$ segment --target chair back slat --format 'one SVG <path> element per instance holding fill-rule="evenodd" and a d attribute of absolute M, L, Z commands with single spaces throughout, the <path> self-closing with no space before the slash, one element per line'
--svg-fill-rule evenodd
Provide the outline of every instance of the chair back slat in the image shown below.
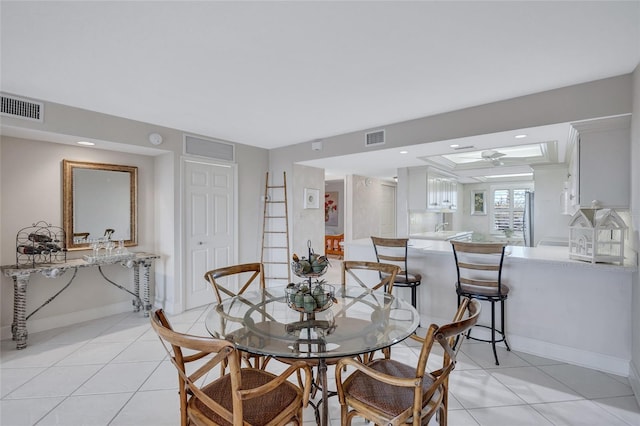
<path fill-rule="evenodd" d="M 261 290 L 265 288 L 264 268 L 262 262 L 251 263 L 241 264 L 223 267 L 211 270 L 204 274 L 205 279 L 210 282 L 214 290 L 218 303 L 222 302 L 224 298 L 222 294 L 232 297 L 242 294 L 257 280 L 257 284 Z M 229 279 L 239 279 L 238 287 L 239 289 L 236 293 L 229 288 Z"/>
<path fill-rule="evenodd" d="M 349 282 L 354 282 L 363 287 L 375 290 L 382 288 L 388 293 L 392 293 L 393 285 L 396 276 L 400 271 L 399 267 L 391 264 L 366 261 L 342 261 L 342 274 L 341 283 L 344 287 Z M 375 275 L 365 273 L 368 271 L 375 272 Z"/>

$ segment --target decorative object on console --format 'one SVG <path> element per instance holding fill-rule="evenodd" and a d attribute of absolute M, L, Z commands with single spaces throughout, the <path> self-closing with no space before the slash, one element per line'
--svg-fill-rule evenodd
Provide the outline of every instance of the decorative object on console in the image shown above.
<path fill-rule="evenodd" d="M 46 263 L 62 263 L 66 262 L 65 232 L 61 227 L 54 226 L 44 221 L 40 221 L 18 231 L 16 238 L 16 268 L 23 265 L 30 266 Z"/>
<path fill-rule="evenodd" d="M 570 231 L 569 246 L 570 258 L 585 261 L 624 264 L 624 242 L 627 226 L 620 216 L 613 209 L 585 208 L 577 211 L 572 217 L 569 223 Z"/>

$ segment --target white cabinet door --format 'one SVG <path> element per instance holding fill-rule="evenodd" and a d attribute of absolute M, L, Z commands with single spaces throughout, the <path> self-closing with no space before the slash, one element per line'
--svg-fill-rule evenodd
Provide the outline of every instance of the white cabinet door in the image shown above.
<path fill-rule="evenodd" d="M 627 209 L 630 205 L 630 116 L 625 116 L 578 123 L 572 125 L 578 130 L 579 136 L 578 154 L 579 160 L 579 203 L 581 207 L 591 207 L 593 201 L 599 202 L 601 207 Z"/>

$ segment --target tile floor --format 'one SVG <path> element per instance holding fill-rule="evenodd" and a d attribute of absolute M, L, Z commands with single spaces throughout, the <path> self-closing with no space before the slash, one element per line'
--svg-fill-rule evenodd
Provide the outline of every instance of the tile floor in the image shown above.
<path fill-rule="evenodd" d="M 1 341 L 0 364 L 0 422 L 1 426 L 56 425 L 125 425 L 136 426 L 179 425 L 179 405 L 177 391 L 177 374 L 145 317 L 138 313 L 126 313 L 84 323 L 30 335 L 28 348 L 17 352 L 12 340 Z M 544 425 L 640 425 L 640 409 L 626 378 L 503 349 L 499 353 L 501 365 L 495 367 L 490 345 L 465 341 L 450 381 L 449 425 L 454 426 L 476 425 L 497 426 Z M 170 318 L 175 330 L 208 336 L 203 322 L 208 308 L 198 308 Z M 407 363 L 417 363 L 419 351 L 418 342 L 408 341 L 393 346 L 392 356 Z M 332 425 L 339 425 L 340 411 L 337 397 L 329 401 Z M 315 424 L 313 412 L 309 406 L 305 412 L 306 423 Z M 275 371 L 286 367 L 273 360 L 268 369 Z M 441 360 L 436 356 L 429 364 L 434 368 Z M 339 267 L 333 267 L 331 273 L 339 273 Z M 330 370 L 330 384 L 334 380 Z"/>

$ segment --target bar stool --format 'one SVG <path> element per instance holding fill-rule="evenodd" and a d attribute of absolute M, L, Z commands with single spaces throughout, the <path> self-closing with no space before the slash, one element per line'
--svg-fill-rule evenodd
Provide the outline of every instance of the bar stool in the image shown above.
<path fill-rule="evenodd" d="M 456 289 L 459 305 L 462 297 L 472 298 L 491 302 L 491 326 L 476 324 L 476 327 L 483 327 L 491 330 L 491 340 L 471 337 L 469 332 L 467 337 L 476 340 L 491 343 L 496 363 L 499 364 L 496 348 L 496 343 L 503 342 L 509 352 L 510 348 L 506 339 L 505 328 L 504 303 L 508 296 L 510 289 L 507 285 L 502 283 L 502 269 L 506 244 L 502 243 L 475 243 L 451 240 L 456 266 L 457 274 Z M 500 302 L 500 329 L 496 329 L 496 317 L 495 306 L 496 302 Z M 496 339 L 496 333 L 500 335 L 501 339 Z"/>
<path fill-rule="evenodd" d="M 408 238 L 384 238 L 371 236 L 377 261 L 380 262 L 394 264 L 400 267 L 400 272 L 397 273 L 394 283 L 394 287 L 406 287 L 411 289 L 411 302 L 413 307 L 417 309 L 417 288 L 421 283 L 421 275 L 416 273 L 412 273 L 408 271 L 408 262 L 407 258 L 408 246 Z"/>

